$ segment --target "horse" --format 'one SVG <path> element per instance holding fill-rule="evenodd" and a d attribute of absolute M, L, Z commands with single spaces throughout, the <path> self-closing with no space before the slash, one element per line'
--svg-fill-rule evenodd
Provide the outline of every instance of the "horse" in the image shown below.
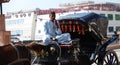
<path fill-rule="evenodd" d="M 29 49 L 23 44 L 21 43 L 23 42 L 19 42 L 15 43 L 11 42 L 9 44 L 2 46 L 0 46 L 0 65 L 31 65 L 31 53 Z"/>
<path fill-rule="evenodd" d="M 41 61 L 40 57 L 41 58 L 45 60 L 47 59 L 48 61 L 44 63 L 42 63 L 40 64 L 47 65 L 57 65 L 56 61 L 57 63 L 57 59 L 55 58 L 57 58 L 59 54 L 59 50 L 58 52 L 57 49 L 58 47 L 54 45 L 57 45 L 52 42 L 52 44 L 45 45 L 44 43 L 36 42 L 32 42 L 27 44 L 26 45 L 28 49 L 30 49 L 34 56 L 34 58 L 31 64 L 34 64 L 36 60 L 38 64 L 40 59 L 40 61 Z M 57 51 L 57 52 L 56 53 L 56 51 Z M 51 59 L 51 60 L 50 61 L 50 59 Z M 53 60 L 53 61 L 52 62 L 52 60 Z"/>
<path fill-rule="evenodd" d="M 74 56 L 73 52 L 74 54 L 74 49 L 72 52 L 73 47 L 72 49 L 70 45 L 58 45 L 58 47 L 54 41 L 52 42 L 50 44 L 46 45 L 43 43 L 42 44 L 38 42 L 33 42 L 29 43 L 26 45 L 28 49 L 30 49 L 34 55 L 35 57 L 33 61 L 32 62 L 33 65 L 35 61 L 39 61 L 38 62 L 44 59 L 45 58 L 47 58 L 47 62 L 42 65 L 67 65 L 65 64 L 70 65 L 90 65 L 90 63 L 88 57 L 86 55 L 79 53 L 81 54 L 77 55 L 78 61 L 75 61 L 76 59 L 73 59 L 74 61 L 70 61 L 68 60 L 72 60 L 71 59 L 67 60 L 70 62 L 66 62 L 68 63 L 65 62 L 66 63 L 62 62 L 60 62 L 65 60 L 63 59 L 62 61 L 62 58 L 60 58 L 64 56 L 64 54 L 61 56 L 61 51 L 62 52 L 65 52 L 63 51 L 68 52 L 69 50 L 69 53 L 71 48 L 71 54 L 70 52 L 68 56 L 67 54 L 68 58 L 70 56 L 72 56 L 72 53 Z M 51 63 L 48 63 L 52 60 L 56 60 Z M 68 49 L 66 50 L 62 50 L 63 48 Z M 39 57 L 42 57 L 42 59 L 39 59 Z M 65 47 L 62 47 L 63 46 Z M 51 59 L 48 59 L 49 58 Z"/>

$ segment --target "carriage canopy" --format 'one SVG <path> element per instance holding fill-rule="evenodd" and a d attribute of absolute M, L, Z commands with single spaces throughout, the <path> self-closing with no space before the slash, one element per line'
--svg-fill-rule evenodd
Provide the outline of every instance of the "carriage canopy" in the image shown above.
<path fill-rule="evenodd" d="M 67 26 L 70 28 L 70 25 L 74 27 L 74 24 L 76 27 L 74 28 L 77 28 L 77 29 L 74 30 L 78 30 L 78 29 L 78 26 L 77 25 L 80 25 L 79 24 L 80 22 L 84 22 L 83 23 L 94 27 L 95 31 L 96 29 L 98 33 L 101 32 L 101 34 L 105 37 L 107 37 L 107 31 L 108 21 L 107 17 L 106 17 L 102 15 L 91 12 L 89 13 L 78 13 L 70 14 L 63 16 L 59 17 L 59 19 L 58 20 L 62 28 L 62 25 Z M 72 24 L 71 22 L 72 20 Z"/>

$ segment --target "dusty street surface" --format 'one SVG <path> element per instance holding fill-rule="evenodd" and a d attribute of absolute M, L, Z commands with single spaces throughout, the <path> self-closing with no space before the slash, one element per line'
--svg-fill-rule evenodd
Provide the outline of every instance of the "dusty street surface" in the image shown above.
<path fill-rule="evenodd" d="M 113 51 L 117 51 L 116 52 L 120 63 L 120 49 L 117 49 Z"/>

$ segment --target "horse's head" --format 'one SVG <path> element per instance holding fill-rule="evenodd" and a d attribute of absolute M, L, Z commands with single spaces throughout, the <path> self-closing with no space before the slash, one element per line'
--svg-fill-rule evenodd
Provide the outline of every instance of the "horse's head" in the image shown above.
<path fill-rule="evenodd" d="M 42 53 L 44 56 L 45 50 L 44 52 L 45 46 L 46 45 L 36 42 L 32 42 L 28 44 L 25 45 L 36 55 L 34 56 L 38 56 Z"/>

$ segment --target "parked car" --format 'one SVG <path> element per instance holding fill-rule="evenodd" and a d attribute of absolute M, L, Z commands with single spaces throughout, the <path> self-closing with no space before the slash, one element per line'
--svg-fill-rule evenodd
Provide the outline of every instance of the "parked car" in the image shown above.
<path fill-rule="evenodd" d="M 11 37 L 11 42 L 16 42 L 14 43 L 18 42 L 21 42 L 19 38 L 15 37 Z"/>

